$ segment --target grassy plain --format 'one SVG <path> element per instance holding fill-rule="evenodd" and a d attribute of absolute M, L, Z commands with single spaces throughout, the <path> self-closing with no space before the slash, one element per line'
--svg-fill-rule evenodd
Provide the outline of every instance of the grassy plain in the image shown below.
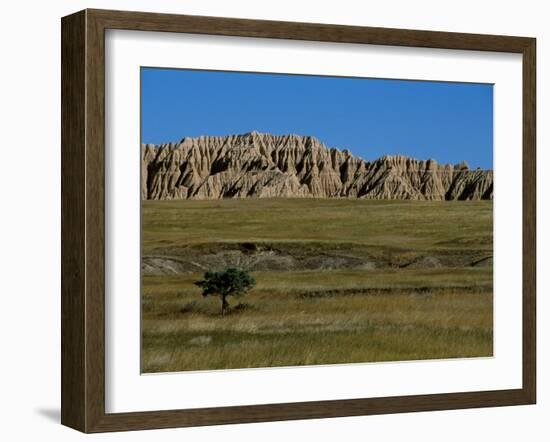
<path fill-rule="evenodd" d="M 243 298 L 229 299 L 232 309 L 228 315 L 220 317 L 220 299 L 202 297 L 193 282 L 203 277 L 200 267 L 184 272 L 144 273 L 142 279 L 142 372 L 153 372 L 386 361 L 483 356 L 493 355 L 493 336 L 492 263 L 486 259 L 492 257 L 492 201 L 433 202 L 326 199 L 230 199 L 211 201 L 144 201 L 142 207 L 142 256 L 195 261 L 203 255 L 214 256 L 236 244 L 247 244 L 247 257 L 266 247 L 277 256 L 283 255 L 292 263 L 290 268 L 251 270 L 258 285 Z M 322 267 L 314 268 L 301 266 L 307 259 Z M 355 265 L 362 260 L 372 265 Z"/>

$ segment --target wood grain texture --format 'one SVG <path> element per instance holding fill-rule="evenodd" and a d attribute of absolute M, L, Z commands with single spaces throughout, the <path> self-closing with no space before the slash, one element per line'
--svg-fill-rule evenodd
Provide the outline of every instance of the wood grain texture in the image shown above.
<path fill-rule="evenodd" d="M 235 36 L 344 43 L 352 43 L 417 47 L 486 51 L 513 52 L 521 53 L 531 39 L 523 37 L 443 32 L 339 25 L 259 20 L 166 14 L 120 11 L 98 10 L 87 10 L 94 18 L 101 21 L 106 29 L 119 29 Z"/>
<path fill-rule="evenodd" d="M 81 429 L 85 428 L 85 360 L 86 356 L 85 337 L 85 223 L 85 197 L 84 192 L 85 154 L 85 58 L 83 48 L 85 37 L 85 12 L 80 12 L 62 19 L 62 65 L 61 69 L 62 81 L 62 127 L 61 134 L 62 146 L 61 169 L 61 210 L 62 256 L 61 275 L 62 283 L 61 312 L 62 328 L 61 339 L 62 359 L 61 363 L 62 393 L 61 422 L 70 427 Z"/>
<path fill-rule="evenodd" d="M 86 10 L 64 18 L 62 22 L 62 368 L 62 423 L 84 432 L 114 431 L 347 416 L 527 404 L 534 403 L 536 398 L 535 305 L 536 260 L 535 181 L 536 160 L 535 155 L 535 40 L 531 38 L 313 24 L 97 10 Z M 523 57 L 523 384 L 521 389 L 293 403 L 109 414 L 105 413 L 105 145 L 105 63 L 104 34 L 106 29 L 119 29 L 303 40 L 521 53 Z"/>
<path fill-rule="evenodd" d="M 86 378 L 87 398 L 86 411 L 86 431 L 90 431 L 98 425 L 105 413 L 105 251 L 105 77 L 105 69 L 104 28 L 99 20 L 94 19 L 92 14 L 86 10 L 86 62 L 88 67 L 86 71 L 86 101 L 87 105 L 86 122 L 86 221 L 86 324 L 87 365 Z"/>
<path fill-rule="evenodd" d="M 536 39 L 531 39 L 523 51 L 523 388 L 530 399 L 531 404 L 536 402 Z"/>

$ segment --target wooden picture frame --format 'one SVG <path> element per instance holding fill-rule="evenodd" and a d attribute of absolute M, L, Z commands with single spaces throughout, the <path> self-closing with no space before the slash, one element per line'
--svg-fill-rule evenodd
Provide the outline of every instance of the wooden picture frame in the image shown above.
<path fill-rule="evenodd" d="M 535 70 L 536 42 L 533 38 L 301 23 L 100 10 L 86 10 L 62 18 L 62 405 L 61 416 L 62 424 L 84 432 L 97 432 L 333 417 L 530 404 L 536 401 L 536 314 L 535 299 L 536 277 L 536 121 Z M 105 29 L 152 31 L 298 40 L 517 53 L 522 55 L 523 71 L 523 329 L 523 385 L 519 389 L 287 403 L 109 414 L 105 412 L 105 192 Z"/>

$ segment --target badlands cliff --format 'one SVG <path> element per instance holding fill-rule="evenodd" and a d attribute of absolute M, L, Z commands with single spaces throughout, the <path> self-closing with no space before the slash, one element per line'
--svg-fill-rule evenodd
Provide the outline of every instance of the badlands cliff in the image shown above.
<path fill-rule="evenodd" d="M 142 187 L 141 194 L 143 199 L 196 199 L 292 197 L 390 199 L 433 200 L 476 200 L 493 198 L 493 170 L 470 170 L 466 163 L 454 165 L 440 164 L 433 160 L 419 160 L 403 156 L 385 156 L 370 162 L 354 156 L 348 151 L 329 148 L 312 136 L 284 135 L 280 136 L 253 132 L 247 134 L 224 136 L 205 136 L 193 138 L 184 138 L 181 142 L 159 145 L 146 144 L 141 146 L 142 170 Z"/>

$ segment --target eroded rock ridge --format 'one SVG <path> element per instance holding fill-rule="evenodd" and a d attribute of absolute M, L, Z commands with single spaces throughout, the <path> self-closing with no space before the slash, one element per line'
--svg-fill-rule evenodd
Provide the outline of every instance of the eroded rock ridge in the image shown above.
<path fill-rule="evenodd" d="M 145 144 L 141 146 L 142 170 L 142 187 L 141 194 L 143 199 L 210 199 L 255 197 L 260 198 L 279 197 L 296 198 L 300 197 L 429 200 L 476 200 L 493 198 L 493 170 L 471 170 L 465 162 L 455 165 L 438 163 L 434 160 L 419 160 L 399 155 L 391 156 L 387 155 L 370 162 L 353 155 L 346 149 L 329 148 L 314 137 L 293 135 L 275 135 L 252 132 L 240 135 L 185 138 L 180 142 L 159 145 Z"/>

